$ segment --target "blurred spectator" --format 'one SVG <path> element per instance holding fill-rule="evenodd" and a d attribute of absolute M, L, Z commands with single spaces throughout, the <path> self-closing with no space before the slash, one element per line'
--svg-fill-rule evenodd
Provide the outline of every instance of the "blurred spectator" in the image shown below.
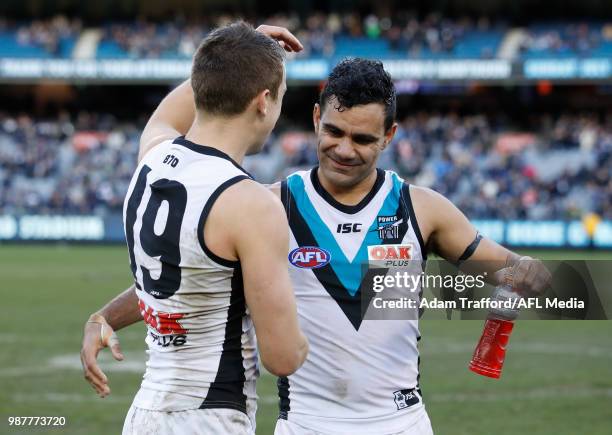
<path fill-rule="evenodd" d="M 29 46 L 34 46 L 42 48 L 49 54 L 53 56 L 60 55 L 60 43 L 66 39 L 74 38 L 80 33 L 82 26 L 80 20 L 76 19 L 70 20 L 63 16 L 58 16 L 47 20 L 35 20 L 26 24 L 19 25 L 13 30 L 15 31 L 17 44 L 24 47 Z"/>
<path fill-rule="evenodd" d="M 534 26 L 528 29 L 528 36 L 524 41 L 520 51 L 536 54 L 544 53 L 555 55 L 563 54 L 584 55 L 588 55 L 594 50 L 599 47 L 602 41 L 609 40 L 606 36 L 606 30 L 607 26 L 602 27 L 586 23 L 561 23 L 563 24 L 551 25 Z"/>

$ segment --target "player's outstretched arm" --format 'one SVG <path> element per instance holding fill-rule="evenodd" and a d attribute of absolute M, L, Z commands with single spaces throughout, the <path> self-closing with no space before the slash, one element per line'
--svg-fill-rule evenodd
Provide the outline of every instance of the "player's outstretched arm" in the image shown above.
<path fill-rule="evenodd" d="M 464 262 L 462 269 L 470 268 L 469 273 L 481 273 L 486 271 L 495 285 L 502 282 L 507 272 L 511 272 L 514 287 L 527 294 L 540 294 L 549 287 L 551 280 L 551 275 L 541 261 L 526 256 L 522 257 L 487 238 L 477 237 L 478 232 L 461 211 L 445 197 L 430 189 L 414 186 L 410 186 L 410 190 L 418 222 L 427 240 L 428 248 L 445 259 L 454 263 Z"/>
<path fill-rule="evenodd" d="M 138 307 L 138 300 L 133 285 L 113 299 L 97 312 L 91 315 L 85 325 L 81 351 L 80 355 L 85 378 L 102 398 L 110 394 L 107 377 L 97 365 L 97 355 L 104 347 L 110 347 L 113 357 L 119 361 L 124 359 L 115 331 L 142 320 L 142 316 Z"/>
<path fill-rule="evenodd" d="M 258 346 L 263 364 L 270 372 L 278 376 L 287 376 L 299 368 L 305 360 L 308 350 L 308 342 L 298 325 L 296 305 L 287 267 L 288 239 L 289 230 L 284 210 L 280 201 L 263 186 L 251 181 L 243 181 L 229 188 L 217 199 L 204 228 L 220 228 L 215 223 L 225 222 L 223 226 L 229 233 L 226 245 L 235 247 L 234 257 L 239 258 L 242 270 L 246 302 L 256 329 Z M 209 233 L 205 229 L 205 239 Z"/>
<path fill-rule="evenodd" d="M 193 123 L 196 116 L 194 95 L 190 80 L 186 80 L 167 95 L 160 103 L 148 121 L 141 136 L 138 160 L 140 161 L 147 152 L 155 146 L 164 141 L 173 139 L 186 134 Z M 300 52 L 303 48 L 298 39 L 286 28 L 276 26 L 260 25 L 256 30 L 278 41 L 287 52 Z"/>

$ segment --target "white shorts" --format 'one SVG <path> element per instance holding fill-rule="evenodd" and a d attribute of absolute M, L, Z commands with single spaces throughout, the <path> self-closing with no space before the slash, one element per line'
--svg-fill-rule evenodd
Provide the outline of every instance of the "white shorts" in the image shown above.
<path fill-rule="evenodd" d="M 284 419 L 278 419 L 275 429 L 274 435 L 331 435 L 325 433 L 314 431 Z M 411 426 L 399 432 L 388 433 L 383 435 L 433 435 L 433 431 L 430 420 L 426 412 L 423 412 L 421 417 Z"/>
<path fill-rule="evenodd" d="M 129 410 L 124 423 L 122 435 L 235 435 L 255 435 L 255 429 L 248 416 L 241 411 L 230 409 L 199 409 L 169 412 L 148 410 L 136 407 L 132 405 Z"/>

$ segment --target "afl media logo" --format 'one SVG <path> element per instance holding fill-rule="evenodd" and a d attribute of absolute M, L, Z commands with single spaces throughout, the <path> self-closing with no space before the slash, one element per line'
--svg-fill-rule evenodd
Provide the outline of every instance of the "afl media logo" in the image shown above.
<path fill-rule="evenodd" d="M 290 252 L 288 258 L 291 264 L 299 268 L 316 269 L 324 266 L 328 264 L 331 258 L 330 253 L 322 248 L 310 246 L 306 246 L 304 247 L 298 247 Z"/>

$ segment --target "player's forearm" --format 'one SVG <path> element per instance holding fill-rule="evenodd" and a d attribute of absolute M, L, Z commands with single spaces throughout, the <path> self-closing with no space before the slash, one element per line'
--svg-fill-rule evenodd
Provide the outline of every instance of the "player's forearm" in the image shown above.
<path fill-rule="evenodd" d="M 478 265 L 481 273 L 486 272 L 486 277 L 485 281 L 493 285 L 497 285 L 502 283 L 504 279 L 504 274 L 499 272 L 506 268 L 512 267 L 520 260 L 521 256 L 494 242 L 488 239 L 483 240 L 483 248 L 479 255 L 475 257 L 472 263 Z"/>
<path fill-rule="evenodd" d="M 507 252 L 506 263 L 505 267 L 510 267 L 520 260 L 521 257 L 522 256 L 514 252 L 508 250 Z"/>
<path fill-rule="evenodd" d="M 258 345 L 263 366 L 271 373 L 277 376 L 289 376 L 302 366 L 308 354 L 309 348 L 308 340 L 301 330 L 296 327 L 294 333 L 290 333 L 275 337 L 273 333 L 266 337 L 261 337 L 258 331 Z M 285 329 L 281 330 L 285 332 L 289 332 Z M 263 330 L 260 327 L 259 331 Z"/>
<path fill-rule="evenodd" d="M 96 313 L 104 317 L 107 323 L 116 331 L 142 320 L 142 316 L 138 304 L 138 298 L 135 292 L 134 285 L 130 287 L 114 298 Z"/>
<path fill-rule="evenodd" d="M 307 338 L 305 334 L 301 331 L 300 332 L 299 337 L 300 337 L 298 342 L 299 344 L 298 354 L 298 358 L 300 362 L 299 365 L 301 366 L 304 362 L 306 359 L 309 352 L 309 343 Z"/>

